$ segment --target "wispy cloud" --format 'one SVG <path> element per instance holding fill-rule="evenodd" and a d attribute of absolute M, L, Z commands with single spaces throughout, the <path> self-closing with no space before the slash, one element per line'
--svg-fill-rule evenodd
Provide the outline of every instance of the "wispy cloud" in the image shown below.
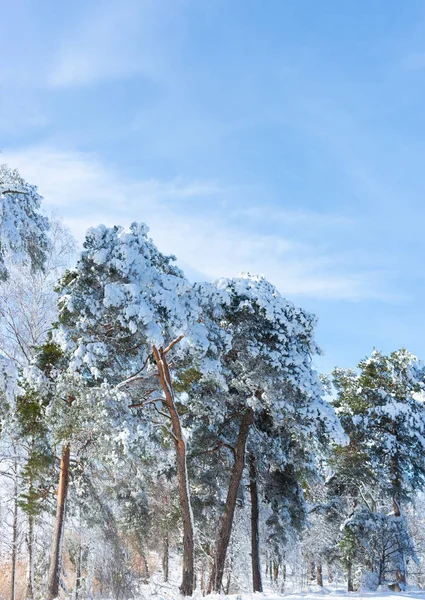
<path fill-rule="evenodd" d="M 252 226 L 255 210 L 251 209 L 236 211 L 238 219 L 221 209 L 210 210 L 208 216 L 193 211 L 193 201 L 203 200 L 220 208 L 220 197 L 235 191 L 211 181 L 186 181 L 180 178 L 167 181 L 155 180 L 137 180 L 124 177 L 110 166 L 102 163 L 92 154 L 76 153 L 43 146 L 5 152 L 4 157 L 11 165 L 17 166 L 29 181 L 37 183 L 45 199 L 45 206 L 62 215 L 81 242 L 87 227 L 100 223 L 128 225 L 132 221 L 145 221 L 150 226 L 154 240 L 164 252 L 176 254 L 189 276 L 209 279 L 236 274 L 241 271 L 259 272 L 264 274 L 289 296 L 353 300 L 368 298 L 388 298 L 382 287 L 383 274 L 372 267 L 362 270 L 338 249 L 333 249 L 328 245 L 324 249 L 300 234 L 310 225 L 317 232 L 319 226 L 326 237 L 328 230 L 348 224 L 343 217 L 319 215 L 312 211 L 286 211 L 263 205 L 263 210 L 271 220 L 279 219 L 292 221 L 291 235 L 287 236 L 262 229 L 258 232 Z"/>
<path fill-rule="evenodd" d="M 97 83 L 106 80 L 120 79 L 142 74 L 155 78 L 160 77 L 162 52 L 157 40 L 160 31 L 174 11 L 169 3 L 165 8 L 163 1 L 145 0 L 123 0 L 118 3 L 106 1 L 88 5 L 78 24 L 65 35 L 56 60 L 49 77 L 49 83 L 55 87 L 78 86 Z"/>

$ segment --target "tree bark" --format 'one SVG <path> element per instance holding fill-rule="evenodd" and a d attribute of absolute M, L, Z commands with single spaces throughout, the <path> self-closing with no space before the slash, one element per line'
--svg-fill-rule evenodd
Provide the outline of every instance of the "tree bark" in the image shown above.
<path fill-rule="evenodd" d="M 249 472 L 250 478 L 251 515 L 251 549 L 252 569 L 253 591 L 256 592 L 263 592 L 262 585 L 260 561 L 259 542 L 259 507 L 258 496 L 257 477 L 255 461 L 255 455 L 251 452 L 249 456 L 249 460 L 250 468 Z"/>
<path fill-rule="evenodd" d="M 79 600 L 79 592 L 81 587 L 82 571 L 82 550 L 81 535 L 81 531 L 80 534 L 78 544 L 78 551 L 76 565 L 75 589 L 75 600 Z"/>
<path fill-rule="evenodd" d="M 220 593 L 222 585 L 226 556 L 231 534 L 232 527 L 237 498 L 237 494 L 245 465 L 245 454 L 246 444 L 250 428 L 253 422 L 253 411 L 251 407 L 245 410 L 241 423 L 235 453 L 235 461 L 233 467 L 222 520 L 217 539 L 215 555 L 213 567 L 208 589 L 208 594 L 213 590 Z"/>
<path fill-rule="evenodd" d="M 350 562 L 347 567 L 347 591 L 349 592 L 353 592 L 354 590 L 354 588 L 352 576 L 352 563 Z"/>
<path fill-rule="evenodd" d="M 279 576 L 279 561 L 278 559 L 274 559 L 273 564 L 273 580 L 276 584 L 277 583 Z"/>
<path fill-rule="evenodd" d="M 55 523 L 51 551 L 49 574 L 47 600 L 54 600 L 58 597 L 60 578 L 61 554 L 64 527 L 65 509 L 68 491 L 69 479 L 70 455 L 70 443 L 65 443 L 62 449 L 60 468 L 59 484 L 57 498 L 57 506 Z"/>
<path fill-rule="evenodd" d="M 26 596 L 25 596 L 26 600 L 33 600 L 34 596 L 34 517 L 31 513 L 28 516 L 27 547 L 28 551 L 27 576 Z"/>
<path fill-rule="evenodd" d="M 14 487 L 13 510 L 12 537 L 12 545 L 11 568 L 11 581 L 10 600 L 15 600 L 16 574 L 17 553 L 18 533 L 18 467 L 15 459 L 14 468 Z"/>
<path fill-rule="evenodd" d="M 168 531 L 167 531 L 164 538 L 163 553 L 162 565 L 163 569 L 163 578 L 164 582 L 168 582 L 169 576 L 169 538 Z"/>
<path fill-rule="evenodd" d="M 181 427 L 180 418 L 175 405 L 173 389 L 169 370 L 166 358 L 166 352 L 161 348 L 158 349 L 153 345 L 153 351 L 158 370 L 159 377 L 165 397 L 164 404 L 168 411 L 171 419 L 173 439 L 176 450 L 176 459 L 180 505 L 182 513 L 183 529 L 183 548 L 182 581 L 180 588 L 181 595 L 190 596 L 193 594 L 194 580 L 194 539 L 192 515 L 186 460 L 186 447 Z"/>
<path fill-rule="evenodd" d="M 400 492 L 401 486 L 399 470 L 399 465 L 397 456 L 393 456 L 391 459 L 391 470 L 393 481 L 394 490 L 392 502 L 393 506 L 393 511 L 394 517 L 401 517 L 401 509 Z M 401 552 L 401 563 L 396 571 L 396 581 L 406 586 L 406 568 L 404 552 Z M 396 434 L 396 430 L 394 427 L 394 435 Z"/>
<path fill-rule="evenodd" d="M 321 587 L 323 587 L 323 574 L 322 563 L 320 560 L 317 562 L 316 573 L 316 577 L 317 585 Z"/>

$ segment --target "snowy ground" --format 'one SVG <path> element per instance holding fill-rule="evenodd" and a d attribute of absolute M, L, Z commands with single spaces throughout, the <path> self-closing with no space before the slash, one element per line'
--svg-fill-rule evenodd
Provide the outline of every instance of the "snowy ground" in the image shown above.
<path fill-rule="evenodd" d="M 425 600 L 425 590 L 414 589 L 399 593 L 395 593 L 388 590 L 377 592 L 354 592 L 348 593 L 342 589 L 324 589 L 321 590 L 317 589 L 313 589 L 300 593 L 281 594 L 276 592 L 252 593 L 244 593 L 225 595 L 212 595 L 205 597 L 209 600 L 310 600 L 349 600 L 349 598 L 353 598 L 377 600 L 396 600 L 397 597 L 409 598 L 415 600 Z M 154 584 L 145 587 L 147 588 L 141 591 L 140 600 L 176 600 L 181 597 L 175 587 L 164 584 Z M 204 597 L 199 593 L 194 593 L 194 600 L 199 600 Z"/>

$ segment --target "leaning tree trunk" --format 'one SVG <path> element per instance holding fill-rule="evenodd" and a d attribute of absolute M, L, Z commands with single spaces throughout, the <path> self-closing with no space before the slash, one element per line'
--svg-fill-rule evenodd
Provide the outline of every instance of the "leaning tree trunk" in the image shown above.
<path fill-rule="evenodd" d="M 226 556 L 231 534 L 232 527 L 236 504 L 238 491 L 245 463 L 245 454 L 246 444 L 250 428 L 253 422 L 253 408 L 248 408 L 245 412 L 242 419 L 235 451 L 235 460 L 232 472 L 223 516 L 217 539 L 214 563 L 208 589 L 208 594 L 213 590 L 220 593 L 222 585 Z"/>
<path fill-rule="evenodd" d="M 250 470 L 249 468 L 250 482 L 251 514 L 251 547 L 252 569 L 253 591 L 256 592 L 263 592 L 262 585 L 260 562 L 259 541 L 259 507 L 258 496 L 257 477 L 255 461 L 255 455 L 251 452 L 249 456 Z"/>
<path fill-rule="evenodd" d="M 61 550 L 63 537 L 65 509 L 68 491 L 70 459 L 70 443 L 65 443 L 62 449 L 60 468 L 59 484 L 57 498 L 57 506 L 55 523 L 51 551 L 48 586 L 47 600 L 53 600 L 58 597 L 60 580 Z"/>
<path fill-rule="evenodd" d="M 183 565 L 182 582 L 180 588 L 181 595 L 190 596 L 193 594 L 194 581 L 194 538 L 192 517 L 186 459 L 186 447 L 181 427 L 180 418 L 175 405 L 173 389 L 169 370 L 166 355 L 171 345 L 165 350 L 153 346 L 153 351 L 158 370 L 159 377 L 165 397 L 165 406 L 169 413 L 171 419 L 173 439 L 176 450 L 176 459 L 180 505 L 182 513 L 183 529 Z"/>

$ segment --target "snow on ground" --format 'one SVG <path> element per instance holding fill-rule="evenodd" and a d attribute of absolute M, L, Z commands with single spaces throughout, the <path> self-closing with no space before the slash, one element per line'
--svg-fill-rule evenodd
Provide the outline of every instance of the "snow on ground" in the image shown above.
<path fill-rule="evenodd" d="M 225 595 L 212 594 L 208 596 L 203 596 L 199 590 L 194 593 L 193 600 L 200 600 L 204 598 L 208 600 L 316 600 L 348 600 L 352 598 L 376 600 L 396 600 L 396 598 L 409 598 L 413 600 L 425 600 L 425 590 L 421 590 L 417 588 L 412 588 L 404 592 L 396 593 L 386 589 L 386 590 L 374 592 L 346 592 L 343 588 L 327 589 L 311 588 L 303 592 L 286 594 L 269 591 L 262 593 L 241 593 Z M 171 585 L 161 583 L 142 586 L 138 600 L 182 600 L 177 588 Z"/>

